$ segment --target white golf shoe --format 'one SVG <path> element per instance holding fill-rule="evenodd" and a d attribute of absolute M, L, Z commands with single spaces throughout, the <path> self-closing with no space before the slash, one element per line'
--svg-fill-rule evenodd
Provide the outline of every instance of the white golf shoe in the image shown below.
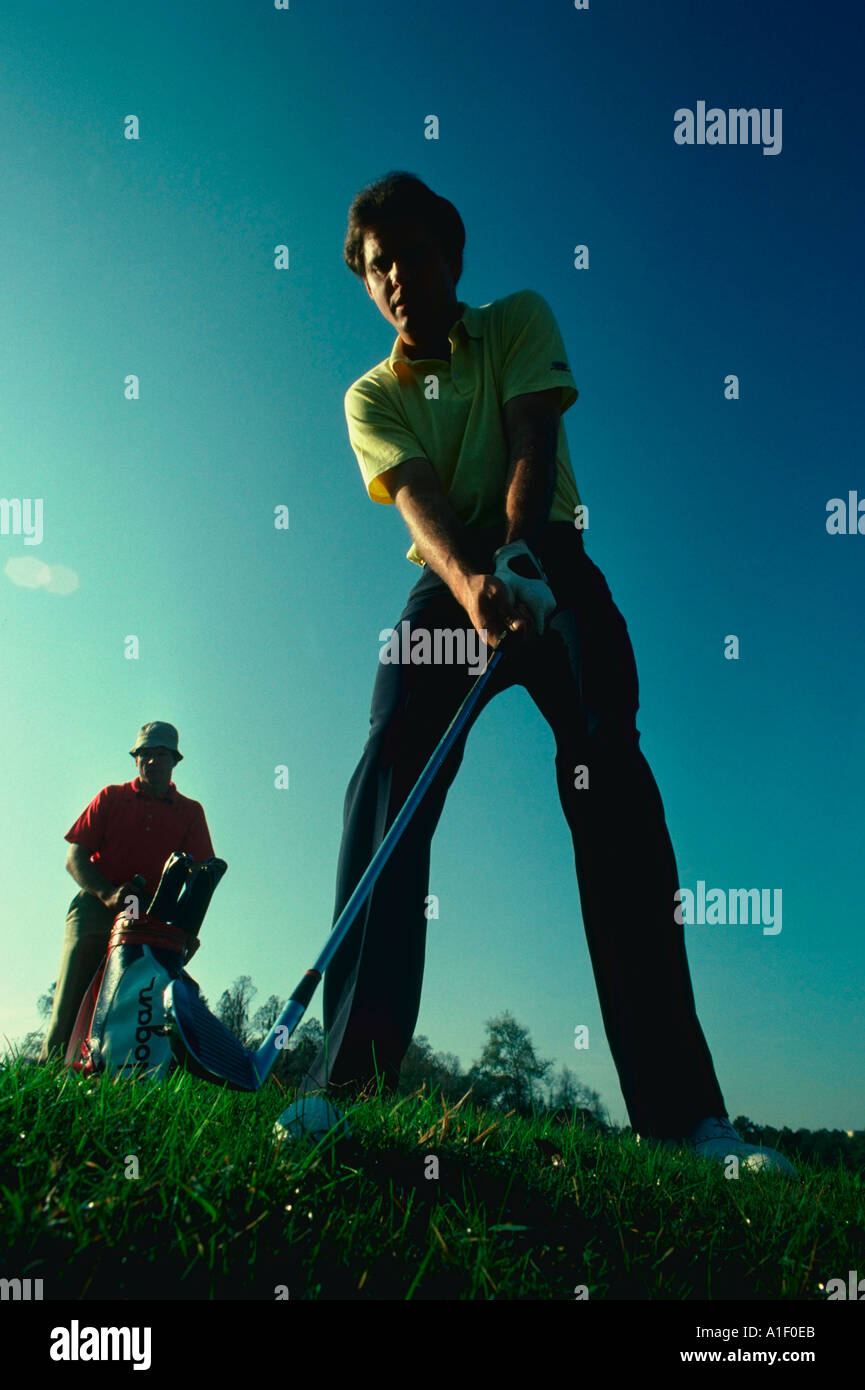
<path fill-rule="evenodd" d="M 788 1176 L 797 1177 L 796 1170 L 788 1160 L 776 1150 L 748 1143 L 742 1139 L 727 1117 L 709 1117 L 702 1120 L 691 1133 L 679 1142 L 701 1157 L 723 1163 L 731 1156 L 738 1157 L 741 1166 L 755 1172 L 775 1171 Z M 676 1141 L 667 1141 L 669 1147 L 676 1147 Z"/>

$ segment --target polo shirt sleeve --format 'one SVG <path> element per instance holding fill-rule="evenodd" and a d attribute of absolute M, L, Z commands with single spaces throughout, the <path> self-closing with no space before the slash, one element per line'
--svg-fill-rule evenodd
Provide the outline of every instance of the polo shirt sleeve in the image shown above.
<path fill-rule="evenodd" d="M 105 787 L 93 799 L 64 836 L 66 841 L 84 847 L 93 853 L 99 851 L 104 843 L 110 806 L 112 787 Z"/>
<path fill-rule="evenodd" d="M 199 861 L 214 857 L 214 851 L 202 804 L 192 800 L 189 826 L 180 849 L 192 855 L 193 858 Z"/>
<path fill-rule="evenodd" d="M 353 384 L 345 395 L 345 411 L 350 443 L 358 461 L 365 486 L 371 500 L 385 504 L 392 504 L 393 500 L 383 483 L 378 480 L 381 474 L 407 460 L 427 456 L 408 423 L 400 414 L 398 400 L 390 398 L 384 388 L 366 378 Z"/>
<path fill-rule="evenodd" d="M 578 395 L 557 321 L 547 301 L 537 291 L 525 290 L 502 299 L 501 335 L 500 346 L 502 405 L 515 396 L 558 386 L 562 387 L 561 408 L 562 414 L 574 403 Z"/>

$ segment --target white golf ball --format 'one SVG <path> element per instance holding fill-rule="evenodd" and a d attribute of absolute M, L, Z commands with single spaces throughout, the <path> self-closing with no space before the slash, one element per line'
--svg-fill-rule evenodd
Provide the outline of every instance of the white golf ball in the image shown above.
<path fill-rule="evenodd" d="M 333 1130 L 338 1137 L 348 1137 L 350 1133 L 348 1125 L 339 1111 L 324 1098 L 315 1096 L 303 1096 L 283 1111 L 274 1125 L 274 1135 L 278 1140 L 309 1138 L 317 1141 Z"/>

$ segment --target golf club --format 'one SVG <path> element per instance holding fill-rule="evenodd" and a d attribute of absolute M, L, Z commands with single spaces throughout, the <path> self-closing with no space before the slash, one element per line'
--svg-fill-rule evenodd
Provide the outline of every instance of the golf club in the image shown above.
<path fill-rule="evenodd" d="M 192 855 L 182 851 L 175 851 L 166 859 L 158 885 L 145 914 L 167 923 L 171 922 L 170 911 L 176 904 L 191 868 L 196 863 Z"/>
<path fill-rule="evenodd" d="M 226 861 L 215 857 L 211 857 L 206 860 L 194 864 L 170 919 L 171 923 L 192 936 L 197 936 L 214 891 L 228 867 Z"/>
<path fill-rule="evenodd" d="M 497 666 L 508 635 L 505 631 L 482 673 L 468 692 L 333 927 L 326 944 L 312 968 L 307 970 L 258 1051 L 248 1049 L 204 1006 L 196 983 L 188 977 L 177 977 L 164 991 L 165 1025 L 175 1057 L 188 1071 L 212 1082 L 248 1092 L 261 1088 L 280 1052 L 299 1023 L 328 965 L 332 960 L 425 793 L 466 724 L 493 669 Z"/>

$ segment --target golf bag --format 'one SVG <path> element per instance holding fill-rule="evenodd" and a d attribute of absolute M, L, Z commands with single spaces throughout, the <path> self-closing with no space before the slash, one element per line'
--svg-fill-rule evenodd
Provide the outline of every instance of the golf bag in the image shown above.
<path fill-rule="evenodd" d="M 85 994 L 65 1057 L 66 1065 L 88 1076 L 100 1072 L 145 1076 L 160 1080 L 167 1076 L 173 1057 L 164 1026 L 163 992 L 169 983 L 180 975 L 215 887 L 228 866 L 216 858 L 198 863 L 185 853 L 173 854 L 167 859 L 159 884 L 145 915 L 135 917 L 120 913 L 111 930 L 107 954 Z"/>

